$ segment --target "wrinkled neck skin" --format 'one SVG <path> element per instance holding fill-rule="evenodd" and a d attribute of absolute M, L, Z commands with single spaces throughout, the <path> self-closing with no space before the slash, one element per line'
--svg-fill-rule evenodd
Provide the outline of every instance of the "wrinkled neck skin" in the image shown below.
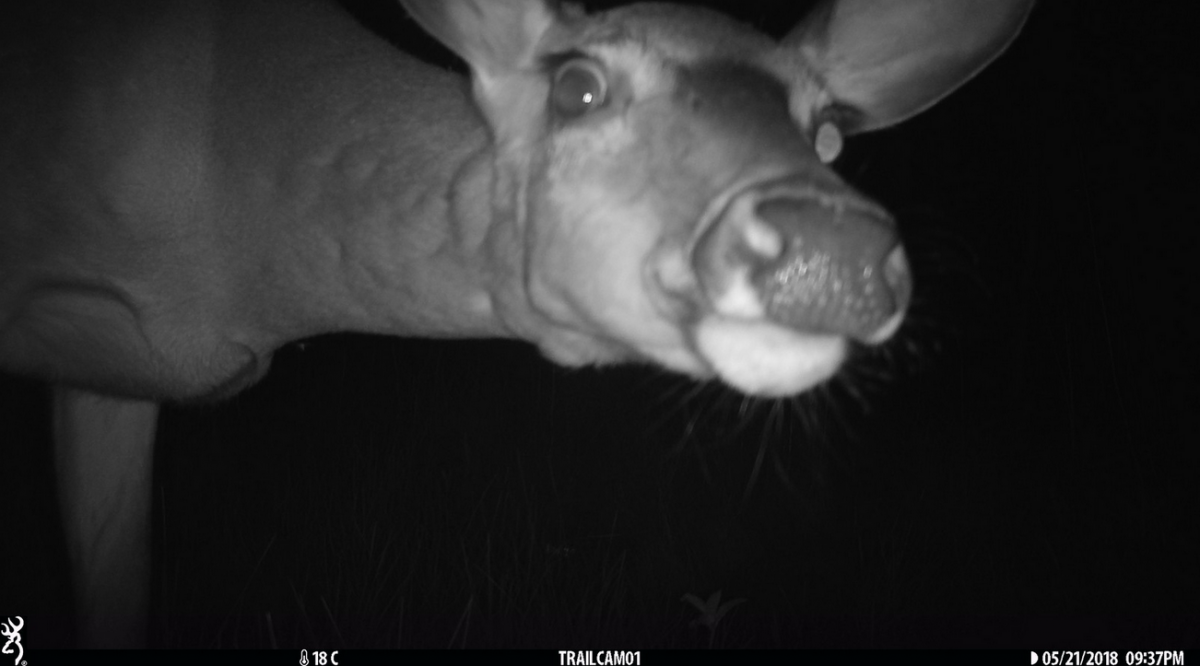
<path fill-rule="evenodd" d="M 464 322 L 453 322 L 445 329 L 427 332 L 435 337 L 493 337 L 535 340 L 548 323 L 535 311 L 527 298 L 526 283 L 527 258 L 523 198 L 524 175 L 497 161 L 496 147 L 489 142 L 480 146 L 456 171 L 446 190 L 447 206 L 441 214 L 446 235 L 432 262 L 434 266 L 445 264 L 448 272 L 465 278 L 466 294 L 445 291 L 446 282 L 423 283 L 438 313 L 465 304 L 468 320 L 479 318 L 480 328 L 458 326 Z M 453 282 L 455 277 L 447 275 L 445 280 Z"/>
<path fill-rule="evenodd" d="M 541 154 L 517 150 L 505 151 L 489 141 L 479 145 L 457 169 L 430 211 L 423 211 L 414 217 L 441 220 L 433 225 L 443 235 L 436 250 L 426 261 L 416 260 L 410 284 L 418 287 L 411 303 L 429 306 L 429 312 L 416 312 L 410 304 L 402 304 L 389 322 L 381 322 L 383 333 L 436 337 L 521 339 L 539 346 L 550 358 L 566 365 L 580 365 L 582 358 L 575 352 L 576 346 L 588 349 L 586 360 L 592 362 L 615 362 L 629 357 L 627 349 L 595 337 L 569 323 L 555 320 L 536 306 L 530 292 L 531 231 L 527 198 L 530 192 L 529 178 L 545 165 Z M 434 322 L 431 328 L 413 328 L 413 322 Z M 399 294 L 405 290 L 400 286 L 388 291 Z M 564 342 L 570 351 L 556 352 Z M 473 109 L 464 109 L 464 115 L 476 115 Z M 423 230 L 414 228 L 412 236 L 420 236 Z M 419 237 L 407 240 L 420 247 Z M 482 124 L 478 131 L 488 132 Z"/>
<path fill-rule="evenodd" d="M 378 155 L 380 137 L 364 138 L 372 147 L 347 147 L 339 152 L 347 156 L 360 149 L 375 154 L 368 178 L 355 182 L 342 173 L 312 181 L 343 200 L 313 204 L 339 213 L 320 225 L 325 237 L 314 243 L 294 243 L 325 255 L 298 262 L 294 253 L 265 252 L 262 261 L 288 263 L 278 270 L 308 281 L 308 285 L 287 284 L 272 297 L 293 301 L 267 344 L 272 349 L 301 338 L 342 331 L 439 338 L 516 338 L 536 340 L 545 323 L 531 308 L 525 296 L 522 227 L 518 220 L 518 176 L 501 170 L 486 128 L 464 94 L 457 117 L 474 121 L 469 131 L 460 133 L 458 145 L 427 147 L 420 152 L 438 157 L 436 163 L 413 158 L 411 121 L 395 119 L 385 155 Z M 347 220 L 341 211 L 355 211 L 355 217 Z M 296 233 L 308 233 L 303 225 L 296 225 Z M 308 269 L 296 272 L 297 263 Z"/>

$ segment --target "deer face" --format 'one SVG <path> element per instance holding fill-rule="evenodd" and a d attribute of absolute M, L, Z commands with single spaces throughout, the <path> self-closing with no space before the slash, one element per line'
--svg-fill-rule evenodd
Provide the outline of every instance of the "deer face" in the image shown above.
<path fill-rule="evenodd" d="M 844 183 L 827 165 L 840 149 L 842 133 L 888 124 L 919 109 L 970 75 L 963 72 L 1004 45 L 1014 28 L 1006 24 L 998 47 L 990 41 L 947 61 L 936 46 L 942 31 L 966 26 L 966 15 L 895 9 L 865 17 L 861 3 L 826 8 L 780 43 L 710 12 L 676 6 L 638 5 L 594 16 L 555 13 L 538 2 L 508 4 L 452 3 L 443 14 L 414 6 L 419 21 L 472 63 L 475 97 L 494 135 L 494 210 L 506 213 L 499 254 L 519 247 L 522 293 L 496 299 L 501 318 L 521 322 L 549 358 L 570 365 L 642 359 L 700 378 L 715 376 L 748 394 L 776 396 L 798 393 L 826 379 L 839 369 L 850 343 L 879 344 L 899 328 L 912 293 L 911 277 L 895 224 L 882 208 Z M 879 47 L 886 31 L 906 27 L 932 42 Z M 932 74 L 904 68 L 905 58 L 930 65 Z"/>

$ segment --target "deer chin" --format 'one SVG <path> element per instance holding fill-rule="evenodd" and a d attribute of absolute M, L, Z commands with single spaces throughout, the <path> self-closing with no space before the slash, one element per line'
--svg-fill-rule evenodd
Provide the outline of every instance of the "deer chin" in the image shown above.
<path fill-rule="evenodd" d="M 711 367 L 722 381 L 747 394 L 768 397 L 782 397 L 801 393 L 825 381 L 835 374 L 846 358 L 847 342 L 842 336 L 799 333 L 766 320 L 740 319 L 710 314 L 700 321 L 693 331 L 696 352 Z"/>
<path fill-rule="evenodd" d="M 645 263 L 642 286 L 654 314 L 640 319 L 640 328 L 650 330 L 650 322 L 657 322 L 658 337 L 652 340 L 644 335 L 639 341 L 639 352 L 666 368 L 703 380 L 715 378 L 748 396 L 783 397 L 801 393 L 827 380 L 840 368 L 846 357 L 848 344 L 844 336 L 831 333 L 807 333 L 788 328 L 769 319 L 757 295 L 744 280 L 733 280 L 734 288 L 725 292 L 717 302 L 709 302 L 701 288 L 684 246 L 665 242 L 656 248 Z"/>
<path fill-rule="evenodd" d="M 654 328 L 661 335 L 631 335 L 606 338 L 562 329 L 555 335 L 544 338 L 539 346 L 546 358 L 566 366 L 605 365 L 642 359 L 697 379 L 716 379 L 747 395 L 766 397 L 785 397 L 801 393 L 827 380 L 837 372 L 846 358 L 848 345 L 844 337 L 836 335 L 801 333 L 764 319 L 751 319 L 708 314 L 691 326 L 677 322 L 670 326 L 665 318 Z M 617 337 L 625 337 L 625 342 L 616 342 Z M 643 320 L 640 326 L 644 329 L 649 325 Z"/>

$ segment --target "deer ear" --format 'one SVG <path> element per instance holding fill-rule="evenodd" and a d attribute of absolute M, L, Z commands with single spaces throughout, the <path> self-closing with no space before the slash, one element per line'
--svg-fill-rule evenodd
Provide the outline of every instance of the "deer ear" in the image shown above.
<path fill-rule="evenodd" d="M 548 0 L 401 0 L 401 4 L 418 24 L 465 60 L 472 70 L 473 91 L 476 101 L 489 123 L 499 144 L 519 140 L 526 130 L 524 126 L 528 119 L 540 117 L 549 88 L 537 65 L 537 47 L 543 37 L 559 22 L 556 6 Z"/>
<path fill-rule="evenodd" d="M 927 108 L 974 76 L 1005 49 L 1023 26 L 1034 0 L 916 0 L 909 2 L 889 0 L 829 0 L 818 7 L 782 40 L 782 49 L 796 50 L 822 81 L 829 95 L 836 101 L 858 110 L 858 123 L 844 129 L 850 132 L 871 130 L 897 123 Z"/>
<path fill-rule="evenodd" d="M 476 76 L 488 77 L 503 76 L 506 72 L 529 68 L 534 62 L 536 47 L 543 35 L 556 21 L 557 13 L 547 0 L 400 0 L 413 19 L 424 29 L 468 62 Z"/>

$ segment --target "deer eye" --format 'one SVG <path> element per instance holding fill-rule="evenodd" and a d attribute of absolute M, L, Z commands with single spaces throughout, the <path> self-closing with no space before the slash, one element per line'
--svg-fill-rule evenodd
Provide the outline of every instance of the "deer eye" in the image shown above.
<path fill-rule="evenodd" d="M 608 85 L 604 70 L 593 61 L 585 59 L 576 59 L 565 63 L 558 68 L 554 75 L 551 96 L 551 102 L 556 113 L 564 119 L 572 120 L 602 107 L 607 99 Z"/>

